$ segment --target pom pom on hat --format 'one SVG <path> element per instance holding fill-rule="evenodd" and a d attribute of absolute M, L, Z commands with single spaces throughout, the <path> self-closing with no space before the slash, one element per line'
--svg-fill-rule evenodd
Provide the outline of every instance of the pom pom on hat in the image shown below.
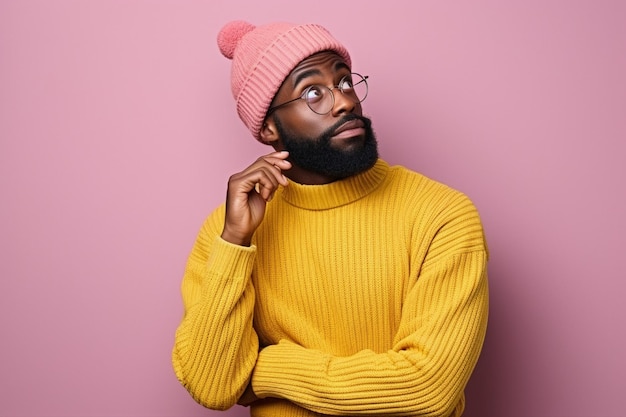
<path fill-rule="evenodd" d="M 217 42 L 220 52 L 227 58 L 232 60 L 231 75 L 231 90 L 236 102 L 238 115 L 255 138 L 259 141 L 261 127 L 273 98 L 287 76 L 301 61 L 316 53 L 324 51 L 333 51 L 343 58 L 347 65 L 351 66 L 350 56 L 346 48 L 340 43 L 322 26 L 314 24 L 273 23 L 257 26 L 242 20 L 228 22 L 218 33 Z"/>
<path fill-rule="evenodd" d="M 255 26 L 248 22 L 239 20 L 240 21 L 233 21 L 225 25 L 218 34 L 218 38 L 217 40 L 220 51 L 226 58 L 233 59 L 235 49 L 243 36 L 255 29 Z"/>

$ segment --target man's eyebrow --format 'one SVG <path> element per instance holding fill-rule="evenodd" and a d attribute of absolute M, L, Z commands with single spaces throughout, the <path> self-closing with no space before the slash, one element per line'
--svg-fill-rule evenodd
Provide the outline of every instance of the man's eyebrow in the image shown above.
<path fill-rule="evenodd" d="M 308 77 L 318 75 L 322 75 L 322 73 L 319 69 L 311 68 L 312 69 L 305 70 L 299 73 L 295 76 L 294 83 L 294 89 L 297 88 L 298 84 Z M 334 71 L 338 72 L 339 70 L 344 69 L 350 71 L 350 67 L 343 61 L 339 61 L 333 65 Z"/>
<path fill-rule="evenodd" d="M 339 61 L 334 65 L 334 69 L 337 73 L 340 69 L 345 69 L 349 71 L 351 71 L 350 67 L 343 61 Z"/>
<path fill-rule="evenodd" d="M 302 72 L 296 75 L 294 82 L 294 89 L 305 79 L 311 76 L 317 75 L 321 75 L 321 71 L 317 69 L 313 68 Z"/>

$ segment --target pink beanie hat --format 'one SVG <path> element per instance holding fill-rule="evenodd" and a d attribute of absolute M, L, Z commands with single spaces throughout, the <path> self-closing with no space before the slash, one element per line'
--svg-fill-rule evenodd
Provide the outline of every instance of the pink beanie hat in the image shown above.
<path fill-rule="evenodd" d="M 244 21 L 232 21 L 224 26 L 219 33 L 217 40 L 220 51 L 225 57 L 232 60 L 231 79 L 231 89 L 236 102 L 238 115 L 256 139 L 260 138 L 261 127 L 273 98 L 287 76 L 302 60 L 318 52 L 329 50 L 338 53 L 351 67 L 351 60 L 347 49 L 341 44 L 322 26 L 314 24 L 299 25 L 288 23 L 278 23 L 256 26 Z"/>

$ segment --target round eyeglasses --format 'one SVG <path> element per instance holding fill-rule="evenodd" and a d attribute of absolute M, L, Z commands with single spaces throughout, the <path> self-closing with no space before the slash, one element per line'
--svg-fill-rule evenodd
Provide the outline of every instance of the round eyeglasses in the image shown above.
<path fill-rule="evenodd" d="M 322 115 L 328 114 L 334 108 L 335 100 L 333 89 L 338 89 L 347 97 L 351 99 L 355 104 L 363 101 L 367 97 L 368 91 L 367 76 L 363 76 L 357 73 L 352 73 L 343 77 L 336 86 L 330 88 L 323 85 L 313 85 L 306 88 L 300 96 L 288 101 L 272 107 L 268 110 L 267 115 L 271 114 L 274 110 L 301 99 L 305 101 L 310 109 L 317 114 Z"/>

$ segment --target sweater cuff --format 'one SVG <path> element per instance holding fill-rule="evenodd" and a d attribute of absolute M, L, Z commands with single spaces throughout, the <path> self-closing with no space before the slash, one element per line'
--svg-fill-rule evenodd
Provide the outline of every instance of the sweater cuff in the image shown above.
<path fill-rule="evenodd" d="M 210 270 L 224 277 L 228 277 L 234 279 L 239 280 L 243 278 L 247 279 L 251 275 L 256 255 L 256 246 L 247 247 L 236 245 L 226 241 L 220 237 L 216 237 L 207 264 Z"/>

